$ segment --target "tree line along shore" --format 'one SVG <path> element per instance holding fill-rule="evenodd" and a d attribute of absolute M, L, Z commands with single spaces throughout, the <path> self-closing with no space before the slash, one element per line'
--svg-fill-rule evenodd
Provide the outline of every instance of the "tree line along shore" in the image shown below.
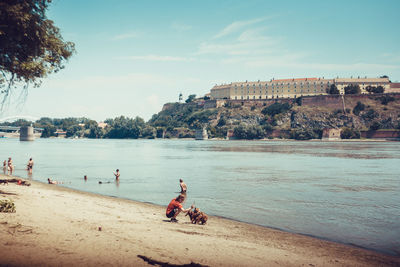
<path fill-rule="evenodd" d="M 305 104 L 302 98 L 267 101 L 224 101 L 224 104 L 216 107 L 207 107 L 207 100 L 200 98 L 191 98 L 185 103 L 169 103 L 164 106 L 163 110 L 153 116 L 147 122 L 141 117 L 132 118 L 121 116 L 100 122 L 86 118 L 52 118 L 44 117 L 36 121 L 29 121 L 21 119 L 13 122 L 5 122 L 0 125 L 5 126 L 24 126 L 31 125 L 38 128 L 44 128 L 40 137 L 45 138 L 56 136 L 63 132 L 64 137 L 77 138 L 128 138 L 135 139 L 142 138 L 146 139 L 163 138 L 194 138 L 196 129 L 206 129 L 209 138 L 226 138 L 229 134 L 236 139 L 269 139 L 278 138 L 304 140 L 315 139 L 321 139 L 324 128 L 341 129 L 341 139 L 359 139 L 361 131 L 382 131 L 389 130 L 400 131 L 400 94 L 373 94 L 375 95 L 353 96 L 346 96 L 343 100 L 343 106 L 325 104 L 326 100 L 319 103 Z M 338 101 L 342 102 L 341 96 L 337 96 Z M 325 99 L 333 96 L 324 96 Z"/>

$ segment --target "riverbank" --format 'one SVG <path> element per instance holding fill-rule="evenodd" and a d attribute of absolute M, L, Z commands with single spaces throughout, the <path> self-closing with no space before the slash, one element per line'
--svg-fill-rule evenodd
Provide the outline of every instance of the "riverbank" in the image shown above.
<path fill-rule="evenodd" d="M 187 217 L 179 215 L 179 223 L 170 223 L 164 215 L 165 207 L 81 192 L 56 185 L 49 185 L 31 181 L 31 186 L 24 186 L 13 183 L 0 185 L 0 199 L 12 199 L 16 206 L 16 213 L 0 213 L 0 265 L 21 266 L 95 266 L 117 265 L 122 266 L 146 266 L 148 260 L 180 265 L 194 263 L 211 266 L 377 266 L 400 266 L 400 258 L 381 254 L 375 252 L 309 237 L 210 216 L 207 224 L 203 226 L 190 224 Z"/>

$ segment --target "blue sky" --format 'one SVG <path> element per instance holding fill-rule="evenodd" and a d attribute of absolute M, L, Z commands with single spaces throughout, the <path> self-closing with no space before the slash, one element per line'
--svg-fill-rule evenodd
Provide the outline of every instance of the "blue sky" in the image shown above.
<path fill-rule="evenodd" d="M 204 95 L 214 84 L 227 83 L 234 81 L 311 77 L 389 76 L 392 81 L 400 81 L 400 19 L 398 15 L 400 1 L 392 0 L 371 1 L 367 0 L 353 1 L 258 1 L 254 0 L 242 1 L 162 1 L 53 0 L 47 16 L 61 29 L 64 39 L 75 43 L 77 52 L 68 62 L 65 69 L 48 77 L 40 88 L 31 88 L 24 106 L 13 105 L 0 116 L 29 115 L 36 117 L 87 117 L 99 121 L 121 115 L 132 117 L 139 116 L 147 120 L 160 111 L 164 103 L 177 101 L 180 92 L 186 99 L 189 94 Z"/>

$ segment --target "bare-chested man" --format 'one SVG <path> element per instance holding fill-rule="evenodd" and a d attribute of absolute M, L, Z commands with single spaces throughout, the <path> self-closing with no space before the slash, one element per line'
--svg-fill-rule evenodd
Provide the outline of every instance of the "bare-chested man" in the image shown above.
<path fill-rule="evenodd" d="M 181 193 L 186 193 L 187 189 L 187 185 L 184 183 L 182 179 L 178 180 L 180 181 Z"/>

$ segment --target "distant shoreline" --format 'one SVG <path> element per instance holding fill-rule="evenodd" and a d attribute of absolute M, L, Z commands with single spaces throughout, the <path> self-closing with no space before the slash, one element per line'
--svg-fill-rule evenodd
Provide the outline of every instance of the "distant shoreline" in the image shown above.
<path fill-rule="evenodd" d="M 214 141 L 270 141 L 284 141 L 307 142 L 399 142 L 400 139 L 368 139 L 364 138 L 360 139 L 345 139 L 331 140 L 313 139 L 307 140 L 285 139 L 276 138 L 270 139 L 266 138 L 260 139 L 234 139 L 216 138 L 212 138 L 204 140 L 195 140 L 195 138 L 158 138 L 152 139 L 140 138 L 136 139 L 132 138 L 124 138 L 120 139 L 112 138 L 93 138 L 100 140 L 110 140 L 108 139 L 117 140 L 184 140 L 207 141 L 207 140 Z M 19 138 L 19 134 L 12 134 L 8 133 L 0 132 L 0 138 Z M 73 138 L 55 137 L 51 137 L 43 138 L 44 139 L 92 139 L 90 138 L 84 138 L 86 137 L 78 138 Z M 40 139 L 40 136 L 36 135 L 34 139 Z"/>

